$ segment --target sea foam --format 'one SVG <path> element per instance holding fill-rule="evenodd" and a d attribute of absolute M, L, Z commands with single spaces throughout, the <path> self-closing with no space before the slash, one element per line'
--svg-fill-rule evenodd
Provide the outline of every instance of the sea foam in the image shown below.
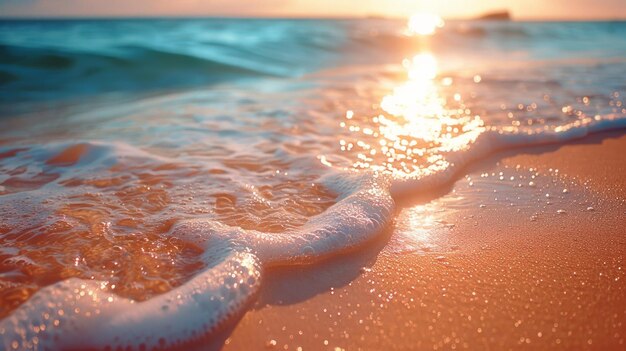
<path fill-rule="evenodd" d="M 225 225 L 213 219 L 200 219 L 181 221 L 170 230 L 169 235 L 204 248 L 203 260 L 207 268 L 178 288 L 143 302 L 138 302 L 107 292 L 107 282 L 72 278 L 42 289 L 0 322 L 0 335 L 5 349 L 101 349 L 105 350 L 126 349 L 170 349 L 196 343 L 211 337 L 223 326 L 240 316 L 253 300 L 260 287 L 264 267 L 311 263 L 359 247 L 376 238 L 392 220 L 395 209 L 394 199 L 443 185 L 454 180 L 455 175 L 470 162 L 500 149 L 570 141 L 599 131 L 626 128 L 626 118 L 608 115 L 603 117 L 586 118 L 549 129 L 488 129 L 482 132 L 468 149 L 446 155 L 450 167 L 426 176 L 397 178 L 381 172 L 361 172 L 337 170 L 324 178 L 321 182 L 338 195 L 338 201 L 324 212 L 311 218 L 304 226 L 277 235 Z"/>

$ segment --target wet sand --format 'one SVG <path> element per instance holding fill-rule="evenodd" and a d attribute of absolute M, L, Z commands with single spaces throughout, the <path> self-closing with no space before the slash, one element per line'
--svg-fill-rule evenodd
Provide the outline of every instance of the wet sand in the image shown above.
<path fill-rule="evenodd" d="M 402 204 L 395 224 L 382 238 L 365 249 L 312 267 L 275 269 L 267 273 L 258 303 L 225 336 L 224 350 L 250 350 L 263 349 L 292 350 L 483 349 L 500 350 L 517 349 L 620 350 L 626 348 L 626 181 L 622 178 L 626 172 L 626 137 L 620 132 L 592 136 L 574 143 L 499 153 L 469 169 L 467 177 L 459 179 L 453 186 L 429 197 Z M 510 183 L 487 180 L 480 175 L 494 175 L 496 181 L 501 171 Z M 542 174 L 531 180 L 527 175 Z"/>

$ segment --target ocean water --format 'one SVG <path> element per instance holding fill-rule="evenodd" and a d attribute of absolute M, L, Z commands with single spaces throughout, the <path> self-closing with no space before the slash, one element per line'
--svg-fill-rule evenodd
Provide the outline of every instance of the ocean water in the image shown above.
<path fill-rule="evenodd" d="M 267 267 L 310 263 L 362 247 L 394 222 L 400 199 L 426 193 L 462 177 L 464 166 L 497 150 L 573 140 L 598 131 L 626 128 L 626 22 L 507 22 L 451 21 L 431 35 L 417 35 L 401 20 L 130 19 L 110 20 L 0 21 L 0 337 L 6 349 L 69 348 L 168 348 L 200 341 L 245 312 L 257 294 Z"/>

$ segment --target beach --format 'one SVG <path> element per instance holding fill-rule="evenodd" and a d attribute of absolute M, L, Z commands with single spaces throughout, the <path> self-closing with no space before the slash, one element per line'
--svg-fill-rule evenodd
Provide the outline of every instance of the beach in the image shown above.
<path fill-rule="evenodd" d="M 421 14 L 408 19 L 154 18 L 0 20 L 0 347 L 16 350 L 144 350 L 261 350 L 564 349 L 619 350 L 624 348 L 626 308 L 624 268 L 626 201 L 625 163 L 626 97 L 626 22 L 445 20 L 435 15 Z"/>
<path fill-rule="evenodd" d="M 390 235 L 353 257 L 331 261 L 314 268 L 291 268 L 274 271 L 254 308 L 243 317 L 226 341 L 224 349 L 333 350 L 421 349 L 425 350 L 476 349 L 512 350 L 533 349 L 619 350 L 624 348 L 626 315 L 624 256 L 626 252 L 626 242 L 623 234 L 625 203 L 623 173 L 626 165 L 620 151 L 626 149 L 626 138 L 619 133 L 597 135 L 570 144 L 511 151 L 490 157 L 469 172 L 470 178 L 478 177 L 485 172 L 508 172 L 519 165 L 523 169 L 531 168 L 550 174 L 549 168 L 560 170 L 557 174 L 544 176 L 548 186 L 540 192 L 554 193 L 553 203 L 521 204 L 514 198 L 524 190 L 512 187 L 498 192 L 498 196 L 508 196 L 516 206 L 494 206 L 466 208 L 447 215 L 429 239 L 422 240 L 422 249 L 400 252 L 393 251 L 394 236 L 406 236 L 392 226 Z M 467 185 L 467 179 L 459 179 L 447 194 L 434 202 L 444 202 Z M 483 192 L 492 192 L 494 188 L 484 184 L 474 184 Z"/>

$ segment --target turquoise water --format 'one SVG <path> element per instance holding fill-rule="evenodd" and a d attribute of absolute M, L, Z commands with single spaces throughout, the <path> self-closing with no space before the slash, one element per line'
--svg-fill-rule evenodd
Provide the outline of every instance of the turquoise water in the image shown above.
<path fill-rule="evenodd" d="M 395 64 L 418 49 L 414 39 L 404 35 L 404 21 L 381 20 L 293 20 L 228 19 L 130 19 L 126 20 L 98 20 L 0 21 L 0 103 L 12 102 L 69 99 L 115 92 L 143 93 L 204 87 L 225 82 L 266 77 L 296 77 L 329 68 L 359 64 Z M 439 32 L 429 47 L 447 67 L 456 68 L 477 64 L 487 58 L 500 61 L 540 62 L 544 60 L 597 60 L 596 66 L 606 64 L 605 60 L 626 58 L 626 22 L 451 22 Z M 606 90 L 621 88 L 615 82 L 604 81 Z M 613 78 L 623 74 L 623 64 L 611 71 Z M 564 71 L 559 83 L 572 77 Z"/>

